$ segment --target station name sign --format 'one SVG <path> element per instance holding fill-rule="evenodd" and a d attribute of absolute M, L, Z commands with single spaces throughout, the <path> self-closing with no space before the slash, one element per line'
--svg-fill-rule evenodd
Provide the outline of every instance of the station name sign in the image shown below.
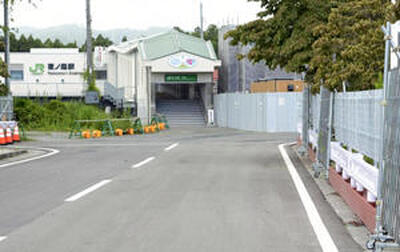
<path fill-rule="evenodd" d="M 165 77 L 165 82 L 172 82 L 176 83 L 185 82 L 197 82 L 198 80 L 198 76 L 195 74 L 166 74 Z"/>
<path fill-rule="evenodd" d="M 70 75 L 83 74 L 80 72 L 75 71 L 75 64 L 73 63 L 62 63 L 58 64 L 50 63 L 48 64 L 47 65 L 47 73 L 50 75 Z M 29 71 L 34 75 L 40 75 L 44 74 L 46 69 L 46 65 L 41 63 L 37 63 L 33 66 L 29 67 Z"/>

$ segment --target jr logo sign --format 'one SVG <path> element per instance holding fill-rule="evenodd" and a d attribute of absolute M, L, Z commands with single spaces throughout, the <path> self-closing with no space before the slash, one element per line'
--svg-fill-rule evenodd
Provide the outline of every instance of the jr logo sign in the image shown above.
<path fill-rule="evenodd" d="M 35 64 L 35 66 L 34 67 L 30 67 L 29 70 L 32 74 L 36 75 L 40 75 L 44 73 L 45 69 L 45 65 L 43 64 Z"/>

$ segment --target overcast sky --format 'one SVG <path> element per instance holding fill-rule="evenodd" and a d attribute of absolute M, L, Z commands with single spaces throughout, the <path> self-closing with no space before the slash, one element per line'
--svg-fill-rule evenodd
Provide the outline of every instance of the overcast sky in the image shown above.
<path fill-rule="evenodd" d="M 106 29 L 121 28 L 145 29 L 149 27 L 168 27 L 179 26 L 187 30 L 191 30 L 199 24 L 199 6 L 200 0 L 92 0 L 93 28 L 102 30 Z M 18 3 L 12 15 L 14 19 L 13 27 L 29 26 L 41 28 L 55 26 L 65 24 L 72 24 L 85 25 L 85 0 L 36 0 L 37 4 L 37 9 L 25 3 Z M 246 0 L 203 0 L 204 8 L 205 24 L 215 24 L 222 25 L 229 19 L 230 23 L 245 22 L 256 19 L 256 13 L 260 10 L 259 3 L 249 2 Z"/>

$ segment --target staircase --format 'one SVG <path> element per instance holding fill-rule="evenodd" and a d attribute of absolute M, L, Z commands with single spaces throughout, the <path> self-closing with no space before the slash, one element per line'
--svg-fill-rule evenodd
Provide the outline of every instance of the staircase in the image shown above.
<path fill-rule="evenodd" d="M 157 113 L 165 115 L 168 121 L 171 126 L 196 126 L 203 127 L 205 126 L 205 122 L 201 105 L 200 105 L 199 101 L 193 100 L 159 100 L 157 103 Z"/>

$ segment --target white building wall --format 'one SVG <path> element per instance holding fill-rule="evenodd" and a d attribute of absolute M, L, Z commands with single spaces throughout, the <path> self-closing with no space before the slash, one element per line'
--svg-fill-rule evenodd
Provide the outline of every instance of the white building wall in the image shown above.
<path fill-rule="evenodd" d="M 151 106 L 150 103 L 150 94 L 148 85 L 146 65 L 144 63 L 142 58 L 139 54 L 136 58 L 137 58 L 137 67 L 138 73 L 137 71 L 138 76 L 137 89 L 137 111 L 138 117 L 140 117 L 145 124 L 150 123 L 151 118 L 149 118 L 149 111 Z"/>
<path fill-rule="evenodd" d="M 81 83 L 84 81 L 82 75 L 85 69 L 86 64 L 85 53 L 55 53 L 37 52 L 35 53 L 10 53 L 10 70 L 18 70 L 23 69 L 24 77 L 23 81 L 13 81 L 11 82 L 36 83 Z M 54 70 L 49 70 L 49 64 L 53 64 L 56 67 L 62 64 L 74 64 L 74 70 L 64 70 L 60 69 Z M 44 67 L 44 72 L 35 74 L 33 72 L 37 65 Z M 0 58 L 4 59 L 4 54 L 2 53 Z"/>
<path fill-rule="evenodd" d="M 107 68 L 107 81 L 112 84 L 115 85 L 116 85 L 117 81 L 117 65 L 116 67 L 117 61 L 117 54 L 115 53 L 108 53 L 107 56 L 107 63 L 108 61 Z"/>

